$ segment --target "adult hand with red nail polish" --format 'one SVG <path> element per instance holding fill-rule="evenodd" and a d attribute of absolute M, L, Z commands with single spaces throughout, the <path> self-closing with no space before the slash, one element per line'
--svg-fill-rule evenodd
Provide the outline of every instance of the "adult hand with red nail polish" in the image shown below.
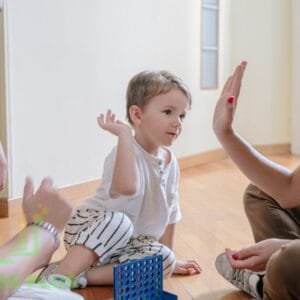
<path fill-rule="evenodd" d="M 282 246 L 290 242 L 290 240 L 282 239 L 270 238 L 257 243 L 251 246 L 242 249 L 238 251 L 236 251 L 229 249 L 225 249 L 226 255 L 232 267 L 236 269 L 248 269 L 257 272 L 263 271 L 266 269 L 266 265 L 272 254 L 279 250 Z"/>
<path fill-rule="evenodd" d="M 213 120 L 213 128 L 215 132 L 218 137 L 227 132 L 232 132 L 232 124 L 235 110 L 240 91 L 243 75 L 247 64 L 244 60 L 236 67 L 235 71 L 228 79 L 222 91 L 220 98 L 217 103 L 215 109 Z"/>
<path fill-rule="evenodd" d="M 217 260 L 219 273 L 234 285 L 248 293 L 259 293 L 259 286 L 263 277 L 251 276 L 255 274 L 248 271 L 244 272 L 243 269 L 254 271 L 266 271 L 263 281 L 265 294 L 277 296 L 270 298 L 288 299 L 288 295 L 300 295 L 299 282 L 300 271 L 298 262 L 299 256 L 299 218 L 298 214 L 291 213 L 291 209 L 299 210 L 300 200 L 300 166 L 293 171 L 269 159 L 256 150 L 250 143 L 245 140 L 234 130 L 232 125 L 246 63 L 241 63 L 227 81 L 215 109 L 213 125 L 217 137 L 227 155 L 246 177 L 250 180 L 251 184 L 247 188 L 244 195 L 244 208 L 250 222 L 253 233 L 256 239 L 261 241 L 256 244 L 238 251 L 226 250 L 227 258 L 233 269 L 241 269 L 241 272 L 226 272 L 231 268 L 226 269 L 226 264 L 221 265 L 224 256 Z M 280 238 L 290 238 L 294 240 L 284 240 Z M 255 285 L 253 280 L 250 286 L 250 278 L 256 281 Z M 292 258 L 287 260 L 287 256 Z"/>

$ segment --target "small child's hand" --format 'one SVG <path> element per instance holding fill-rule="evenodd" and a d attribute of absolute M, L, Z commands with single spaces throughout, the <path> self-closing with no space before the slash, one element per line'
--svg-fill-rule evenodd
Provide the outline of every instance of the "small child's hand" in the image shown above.
<path fill-rule="evenodd" d="M 34 192 L 34 187 L 32 179 L 27 177 L 23 195 L 23 210 L 28 224 L 34 221 L 44 221 L 53 225 L 57 230 L 62 231 L 70 217 L 72 210 L 72 206 L 70 202 L 63 198 L 53 185 L 53 182 L 51 178 L 47 177 L 43 179 L 40 186 L 36 192 Z"/>
<path fill-rule="evenodd" d="M 182 275 L 190 275 L 199 274 L 203 271 L 202 270 L 200 266 L 196 260 L 177 260 L 176 263 L 175 270 L 174 268 L 173 274 Z"/>
<path fill-rule="evenodd" d="M 100 114 L 97 118 L 98 123 L 101 128 L 117 136 L 119 136 L 123 133 L 129 134 L 132 135 L 131 127 L 127 124 L 119 120 L 116 120 L 115 114 L 112 113 L 111 110 L 108 110 L 105 117 L 104 118 L 104 114 Z"/>

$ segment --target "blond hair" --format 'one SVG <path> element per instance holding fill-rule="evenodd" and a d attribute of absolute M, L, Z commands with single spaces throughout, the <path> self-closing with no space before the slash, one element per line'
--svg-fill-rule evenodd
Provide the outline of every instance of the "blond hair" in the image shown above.
<path fill-rule="evenodd" d="M 126 96 L 126 112 L 127 118 L 130 124 L 133 124 L 129 114 L 129 110 L 131 106 L 135 105 L 142 109 L 146 106 L 150 99 L 158 95 L 167 93 L 173 89 L 178 89 L 187 97 L 190 108 L 192 101 L 191 94 L 188 88 L 181 79 L 175 76 L 167 71 L 144 71 L 139 73 L 133 77 L 130 81 L 128 85 Z"/>

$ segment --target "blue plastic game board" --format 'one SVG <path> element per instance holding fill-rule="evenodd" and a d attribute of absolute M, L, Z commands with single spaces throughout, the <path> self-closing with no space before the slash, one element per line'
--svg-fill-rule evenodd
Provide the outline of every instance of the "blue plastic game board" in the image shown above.
<path fill-rule="evenodd" d="M 163 291 L 162 255 L 156 255 L 137 260 L 128 262 L 114 266 L 114 300 L 158 300 L 177 299 L 177 296 Z"/>

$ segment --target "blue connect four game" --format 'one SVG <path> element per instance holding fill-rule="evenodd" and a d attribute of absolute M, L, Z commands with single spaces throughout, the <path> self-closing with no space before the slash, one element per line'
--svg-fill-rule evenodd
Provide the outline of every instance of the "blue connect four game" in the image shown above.
<path fill-rule="evenodd" d="M 163 291 L 162 255 L 156 255 L 141 259 L 120 264 L 114 266 L 114 300 L 173 300 L 177 299 L 177 296 Z"/>

